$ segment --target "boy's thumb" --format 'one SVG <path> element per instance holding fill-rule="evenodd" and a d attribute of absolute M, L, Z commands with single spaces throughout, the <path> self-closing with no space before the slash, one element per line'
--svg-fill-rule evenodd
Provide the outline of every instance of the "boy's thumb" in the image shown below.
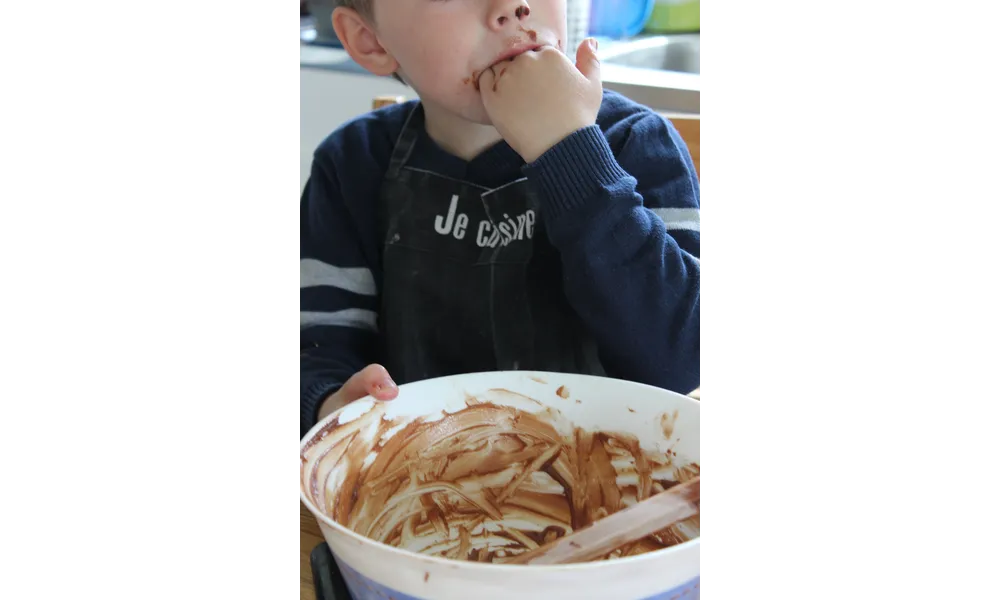
<path fill-rule="evenodd" d="M 600 68 L 600 62 L 597 55 L 598 44 L 596 39 L 589 38 L 582 41 L 577 51 L 576 58 L 576 65 L 579 71 L 589 80 L 599 82 L 601 81 Z"/>
<path fill-rule="evenodd" d="M 378 400 L 390 400 L 395 398 L 398 393 L 398 388 L 389 375 L 385 368 L 380 365 L 372 364 L 352 376 L 342 387 L 340 391 L 341 399 L 344 403 L 349 403 L 369 395 Z"/>

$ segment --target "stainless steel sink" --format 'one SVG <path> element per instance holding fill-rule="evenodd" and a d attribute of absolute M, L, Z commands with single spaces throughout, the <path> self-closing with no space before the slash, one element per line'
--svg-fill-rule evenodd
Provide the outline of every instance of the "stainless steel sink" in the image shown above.
<path fill-rule="evenodd" d="M 606 88 L 617 91 L 640 103 L 662 112 L 700 114 L 700 34 L 669 34 L 634 38 L 629 40 L 607 42 L 602 40 L 598 53 L 602 64 L 602 79 Z"/>
<path fill-rule="evenodd" d="M 700 73 L 700 34 L 678 34 L 676 35 L 662 35 L 639 38 L 610 45 L 606 52 L 600 52 L 602 62 L 630 67 L 698 74 Z"/>

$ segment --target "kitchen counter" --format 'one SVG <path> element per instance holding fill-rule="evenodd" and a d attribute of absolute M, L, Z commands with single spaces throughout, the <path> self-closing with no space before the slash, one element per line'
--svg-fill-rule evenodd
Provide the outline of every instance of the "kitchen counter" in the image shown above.
<path fill-rule="evenodd" d="M 316 546 L 325 541 L 314 516 L 300 501 L 300 600 L 316 600 L 315 584 L 313 579 L 310 558 L 311 552 Z"/>

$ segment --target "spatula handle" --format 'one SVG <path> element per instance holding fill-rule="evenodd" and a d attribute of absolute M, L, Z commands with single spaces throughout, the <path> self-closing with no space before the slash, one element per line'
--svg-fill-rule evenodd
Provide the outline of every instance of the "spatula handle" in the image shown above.
<path fill-rule="evenodd" d="M 638 540 L 694 515 L 699 512 L 700 476 L 654 495 L 632 506 L 597 521 L 590 526 L 515 557 L 506 564 L 562 564 L 588 561 L 601 557 L 630 542 Z"/>

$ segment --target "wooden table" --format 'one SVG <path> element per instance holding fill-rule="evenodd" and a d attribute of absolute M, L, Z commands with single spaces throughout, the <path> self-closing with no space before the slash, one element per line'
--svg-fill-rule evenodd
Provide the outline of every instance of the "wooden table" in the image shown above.
<path fill-rule="evenodd" d="M 300 599 L 305 600 L 316 600 L 315 590 L 310 560 L 310 555 L 313 549 L 324 540 L 315 518 L 309 510 L 300 501 Z M 689 394 L 693 397 L 700 399 L 700 388 Z"/>
<path fill-rule="evenodd" d="M 313 581 L 310 560 L 310 555 L 313 549 L 324 540 L 315 518 L 300 500 L 300 599 L 305 600 L 316 600 L 315 589 Z"/>

